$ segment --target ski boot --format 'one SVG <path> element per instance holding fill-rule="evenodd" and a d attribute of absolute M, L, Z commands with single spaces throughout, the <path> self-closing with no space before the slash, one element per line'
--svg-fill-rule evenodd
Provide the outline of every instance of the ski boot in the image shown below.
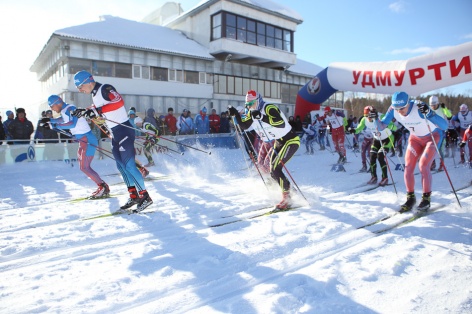
<path fill-rule="evenodd" d="M 283 193 L 283 197 L 281 201 L 281 202 L 276 205 L 274 210 L 279 211 L 281 211 L 289 209 L 291 206 L 291 202 L 290 191 L 286 191 L 284 192 Z"/>
<path fill-rule="evenodd" d="M 100 185 L 99 183 L 97 190 L 94 192 L 92 194 L 89 198 L 90 199 L 96 199 L 105 198 L 109 196 L 110 192 L 109 186 L 104 182 L 103 181 Z"/>
<path fill-rule="evenodd" d="M 408 192 L 407 195 L 407 200 L 401 207 L 399 212 L 402 213 L 410 211 L 416 203 L 416 198 L 414 192 Z"/>
<path fill-rule="evenodd" d="M 126 204 L 120 207 L 121 210 L 125 210 L 139 203 L 139 195 L 135 187 L 129 187 L 128 189 L 130 196 Z"/>
<path fill-rule="evenodd" d="M 142 211 L 152 204 L 153 204 L 153 202 L 148 193 L 146 190 L 143 190 L 139 192 L 139 196 L 137 209 L 133 211 L 133 212 L 137 213 Z"/>
<path fill-rule="evenodd" d="M 149 172 L 145 167 L 141 166 L 142 167 L 138 167 L 138 169 L 142 175 L 143 178 L 146 178 L 149 174 Z"/>
<path fill-rule="evenodd" d="M 374 176 L 370 177 L 372 178 L 367 182 L 368 185 L 372 185 L 377 184 L 378 178 Z"/>
<path fill-rule="evenodd" d="M 422 201 L 420 203 L 417 208 L 418 211 L 422 212 L 426 212 L 430 207 L 431 192 L 427 192 L 429 193 L 423 193 L 422 197 Z"/>
<path fill-rule="evenodd" d="M 368 171 L 367 168 L 366 164 L 363 164 L 362 168 L 358 171 L 361 172 L 367 172 Z"/>
<path fill-rule="evenodd" d="M 383 177 L 379 183 L 379 186 L 386 186 L 388 183 L 388 179 L 386 176 L 384 179 Z"/>

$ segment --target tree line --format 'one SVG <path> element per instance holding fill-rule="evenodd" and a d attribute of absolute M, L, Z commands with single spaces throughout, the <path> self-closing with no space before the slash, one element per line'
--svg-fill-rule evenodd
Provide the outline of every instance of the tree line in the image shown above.
<path fill-rule="evenodd" d="M 363 116 L 363 110 L 365 106 L 371 106 L 375 108 L 380 112 L 385 113 L 391 104 L 392 96 L 388 96 L 381 100 L 362 97 L 357 97 L 354 94 L 353 97 L 346 100 L 343 107 L 347 110 L 349 114 L 359 118 Z M 444 103 L 447 108 L 451 110 L 452 114 L 456 114 L 459 110 L 459 106 L 462 104 L 466 104 L 469 106 L 469 110 L 472 110 L 472 98 L 464 95 L 459 95 L 437 94 L 440 103 Z M 428 104 L 430 96 L 422 96 L 414 98 L 424 102 Z"/>

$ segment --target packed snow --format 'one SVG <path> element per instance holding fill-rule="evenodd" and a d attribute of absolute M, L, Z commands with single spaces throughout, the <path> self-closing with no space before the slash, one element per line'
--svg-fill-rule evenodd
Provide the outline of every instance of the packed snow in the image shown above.
<path fill-rule="evenodd" d="M 250 219 L 280 201 L 281 193 L 267 178 L 263 179 L 251 164 L 244 150 L 200 148 L 212 154 L 187 148 L 183 156 L 173 153 L 155 155 L 156 164 L 145 184 L 154 202 L 143 214 L 120 215 L 89 219 L 117 210 L 128 198 L 126 188 L 112 159 L 95 159 L 92 164 L 110 186 L 112 197 L 100 200 L 78 200 L 91 194 L 97 187 L 77 167 L 63 162 L 25 162 L 13 165 L 0 165 L 2 175 L 0 211 L 0 313 L 6 313 L 379 313 L 472 313 L 472 187 L 464 188 L 472 179 L 472 170 L 467 165 L 457 165 L 458 157 L 445 159 L 449 176 L 462 206 L 458 202 L 445 172 L 433 173 L 433 213 L 384 232 L 378 232 L 412 214 L 400 214 L 372 226 L 358 228 L 395 212 L 406 199 L 401 166 L 403 158 L 389 156 L 388 161 L 395 184 L 365 192 L 358 187 L 370 179 L 370 174 L 357 172 L 361 167 L 360 154 L 349 151 L 345 171 L 331 170 L 339 157 L 328 150 L 305 156 L 303 144 L 286 167 L 301 192 L 294 195 L 296 209 Z M 417 199 L 421 197 L 421 179 L 419 174 L 415 176 Z"/>

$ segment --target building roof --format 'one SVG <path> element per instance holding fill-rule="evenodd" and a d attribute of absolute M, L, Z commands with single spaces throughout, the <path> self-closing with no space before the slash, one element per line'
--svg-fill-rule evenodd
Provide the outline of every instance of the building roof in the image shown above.
<path fill-rule="evenodd" d="M 300 24 L 303 20 L 302 16 L 292 9 L 274 2 L 275 1 L 269 0 L 229 0 L 227 1 L 238 2 L 243 5 L 252 6 L 264 11 L 269 11 L 283 16 L 292 20 L 296 20 Z M 197 5 L 190 9 L 184 12 L 175 19 L 178 19 L 183 16 L 190 14 L 195 10 L 207 7 L 213 2 L 217 2 L 220 0 L 201 0 Z"/>
<path fill-rule="evenodd" d="M 188 38 L 180 32 L 166 27 L 129 20 L 108 15 L 102 16 L 100 21 L 79 25 L 57 30 L 52 34 L 59 36 L 91 41 L 140 49 L 146 49 L 190 56 L 196 58 L 215 59 L 208 51 L 208 49 L 193 40 Z"/>

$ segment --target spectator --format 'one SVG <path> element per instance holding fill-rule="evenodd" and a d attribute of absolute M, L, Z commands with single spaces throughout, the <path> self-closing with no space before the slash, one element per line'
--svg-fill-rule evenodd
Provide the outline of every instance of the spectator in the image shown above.
<path fill-rule="evenodd" d="M 9 132 L 14 140 L 22 140 L 24 141 L 14 141 L 13 144 L 27 144 L 28 142 L 24 140 L 30 140 L 32 135 L 34 131 L 34 127 L 32 123 L 26 117 L 25 108 L 18 108 L 16 111 L 16 118 L 8 126 Z"/>
<path fill-rule="evenodd" d="M 189 114 L 190 110 L 189 112 L 187 109 L 184 109 L 181 115 L 177 121 L 176 125 L 180 135 L 184 135 L 193 134 L 194 128 L 194 124 L 192 119 Z"/>
<path fill-rule="evenodd" d="M 148 110 L 147 108 L 146 116 L 143 121 L 143 125 L 146 122 L 151 123 L 156 129 L 158 126 L 158 122 L 156 118 L 155 117 L 155 111 L 153 108 L 149 108 Z"/>
<path fill-rule="evenodd" d="M 309 113 L 308 112 L 305 116 L 304 120 L 302 122 L 302 127 L 304 122 L 305 124 L 306 122 L 306 126 L 311 126 L 312 123 L 311 118 L 311 114 Z"/>
<path fill-rule="evenodd" d="M 137 137 L 142 135 L 142 132 L 138 130 L 140 129 L 142 125 L 138 126 L 136 123 L 136 114 L 134 110 L 132 109 L 131 108 L 128 112 L 129 121 L 131 125 L 134 129 L 135 133 L 136 138 Z"/>
<path fill-rule="evenodd" d="M 37 121 L 37 125 L 36 130 L 34 135 L 34 139 L 37 140 L 38 143 L 43 143 L 42 139 L 44 139 L 43 133 L 42 131 L 42 127 L 40 126 L 42 119 L 46 118 L 46 111 L 42 111 L 41 114 L 41 118 Z"/>
<path fill-rule="evenodd" d="M 4 141 L 6 137 L 5 136 L 5 132 L 4 127 L 2 122 L 2 118 L 0 115 L 0 145 L 4 144 L 3 143 L 3 139 Z"/>
<path fill-rule="evenodd" d="M 220 121 L 220 125 L 219 132 L 222 133 L 230 133 L 230 123 L 228 118 L 226 112 L 222 112 L 221 114 Z"/>
<path fill-rule="evenodd" d="M 207 115 L 207 108 L 203 107 L 199 114 L 198 113 L 195 117 L 195 129 L 197 134 L 209 134 L 210 130 L 209 118 Z"/>
<path fill-rule="evenodd" d="M 329 140 L 327 136 L 326 137 L 327 128 L 327 124 L 326 120 L 322 117 L 319 116 L 319 114 L 316 114 L 315 116 L 319 124 L 319 128 L 318 132 L 319 134 L 319 138 L 318 136 L 320 146 L 320 150 L 325 150 L 327 145 L 329 147 L 330 147 Z"/>
<path fill-rule="evenodd" d="M 9 145 L 13 144 L 13 142 L 7 140 L 11 140 L 13 138 L 10 132 L 9 131 L 8 127 L 14 120 L 14 113 L 10 110 L 8 110 L 6 111 L 7 119 L 3 124 L 5 135 L 7 142 Z"/>
<path fill-rule="evenodd" d="M 50 129 L 52 128 L 44 127 L 43 125 L 42 129 L 43 137 L 46 141 L 43 142 L 48 143 L 59 143 L 59 137 L 56 131 L 52 130 Z M 52 110 L 46 110 L 46 117 L 47 119 L 51 119 L 53 118 L 52 114 Z M 67 139 L 70 139 L 70 137 L 66 136 Z"/>
<path fill-rule="evenodd" d="M 296 124 L 293 116 L 290 116 L 289 119 L 289 123 L 291 126 L 293 130 L 294 132 L 296 128 Z"/>
<path fill-rule="evenodd" d="M 303 132 L 302 123 L 301 119 L 299 115 L 297 115 L 295 119 L 295 130 L 294 130 L 297 134 L 298 135 L 300 136 L 302 133 Z"/>
<path fill-rule="evenodd" d="M 220 129 L 221 120 L 219 115 L 216 114 L 216 109 L 212 109 L 212 113 L 209 117 L 210 129 L 210 133 L 220 133 L 219 129 Z"/>
<path fill-rule="evenodd" d="M 167 126 L 168 130 L 170 134 L 171 135 L 175 136 L 177 131 L 177 128 L 176 123 L 177 125 L 177 120 L 173 114 L 173 109 L 174 108 L 170 107 L 168 109 L 168 114 L 165 118 L 165 122 Z"/>

